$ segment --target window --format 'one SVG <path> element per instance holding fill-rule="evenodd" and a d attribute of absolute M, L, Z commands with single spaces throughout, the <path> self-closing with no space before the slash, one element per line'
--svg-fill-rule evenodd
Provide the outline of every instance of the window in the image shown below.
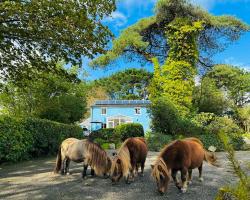
<path fill-rule="evenodd" d="M 107 113 L 107 108 L 101 108 L 101 113 L 102 115 L 106 115 Z"/>
<path fill-rule="evenodd" d="M 140 107 L 136 107 L 135 109 L 135 113 L 136 115 L 140 115 L 141 113 L 141 108 Z"/>

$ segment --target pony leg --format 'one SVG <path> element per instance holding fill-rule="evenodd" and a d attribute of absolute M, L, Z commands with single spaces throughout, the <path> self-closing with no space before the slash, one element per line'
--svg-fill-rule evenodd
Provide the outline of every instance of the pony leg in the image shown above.
<path fill-rule="evenodd" d="M 82 176 L 83 180 L 85 178 L 87 173 L 86 174 L 88 166 L 87 164 L 84 164 L 83 169 Z"/>
<path fill-rule="evenodd" d="M 69 171 L 70 159 L 66 159 L 66 174 L 69 175 L 70 174 Z"/>
<path fill-rule="evenodd" d="M 176 176 L 178 171 L 176 170 L 172 170 L 172 173 L 171 173 L 173 180 L 175 184 L 178 189 L 181 189 L 181 186 Z"/>
<path fill-rule="evenodd" d="M 67 158 L 63 157 L 62 162 L 61 171 L 61 175 L 64 175 L 65 173 L 65 163 L 66 159 Z"/>
<path fill-rule="evenodd" d="M 91 168 L 91 176 L 95 176 L 95 172 L 94 169 Z"/>
<path fill-rule="evenodd" d="M 199 173 L 199 181 L 202 182 L 203 182 L 204 178 L 203 180 L 202 174 L 202 170 L 203 166 L 202 163 L 200 167 L 198 167 Z"/>
<path fill-rule="evenodd" d="M 144 176 L 144 173 L 145 161 L 141 163 L 141 176 Z"/>
<path fill-rule="evenodd" d="M 192 169 L 189 169 L 188 172 L 188 184 L 192 184 Z"/>
<path fill-rule="evenodd" d="M 187 190 L 187 181 L 188 183 L 187 179 L 188 171 L 186 168 L 183 168 L 181 171 L 181 176 L 182 184 L 182 188 L 181 189 L 182 193 L 185 193 Z"/>

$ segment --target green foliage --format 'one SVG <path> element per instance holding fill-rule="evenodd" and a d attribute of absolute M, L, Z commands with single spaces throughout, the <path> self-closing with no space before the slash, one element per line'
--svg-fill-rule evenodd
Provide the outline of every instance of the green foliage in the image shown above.
<path fill-rule="evenodd" d="M 120 140 L 124 141 L 128 138 L 133 137 L 144 137 L 144 133 L 143 126 L 141 124 L 137 123 L 129 123 L 127 124 L 122 124 L 115 127 L 115 133 L 116 137 L 122 139 Z"/>
<path fill-rule="evenodd" d="M 64 123 L 73 123 L 82 119 L 86 111 L 86 106 L 87 88 L 86 84 L 82 82 L 78 83 L 70 82 L 63 77 L 50 73 L 42 73 L 39 80 L 35 81 L 31 80 L 22 81 L 22 85 L 17 85 L 10 82 L 4 83 L 2 86 L 0 96 L 0 102 L 2 106 L 3 112 L 10 116 L 21 117 L 34 117 L 47 119 Z"/>
<path fill-rule="evenodd" d="M 26 130 L 21 120 L 9 118 L 10 117 L 5 117 L 7 118 L 0 118 L 0 163 L 8 161 L 13 161 L 11 162 L 17 161 L 23 159 L 27 159 L 30 157 L 29 152 L 32 148 L 32 144 L 34 141 L 33 136 L 32 138 L 32 133 Z"/>
<path fill-rule="evenodd" d="M 175 107 L 172 102 L 168 101 L 168 99 L 161 97 L 162 98 L 155 99 L 152 103 L 149 110 L 150 110 L 150 112 L 152 127 L 153 132 L 157 132 L 167 134 L 175 135 L 177 131 L 179 124 L 180 118 L 179 120 L 179 115 L 178 111 Z"/>
<path fill-rule="evenodd" d="M 27 159 L 33 157 L 35 158 L 39 156 L 54 155 L 58 150 L 60 143 L 65 139 L 70 137 L 81 138 L 82 136 L 82 129 L 78 126 L 62 124 L 54 122 L 47 120 L 38 119 L 34 118 L 23 119 L 19 119 L 7 117 L 2 117 L 0 120 L 0 163 L 9 161 L 14 162 Z"/>
<path fill-rule="evenodd" d="M 218 50 L 222 50 L 229 42 L 236 41 L 243 33 L 247 31 L 249 27 L 239 20 L 231 16 L 213 16 L 206 11 L 185 0 L 159 0 L 155 8 L 155 14 L 154 16 L 142 19 L 137 22 L 123 31 L 118 38 L 114 40 L 112 49 L 92 62 L 92 65 L 96 67 L 101 67 L 106 66 L 112 63 L 121 56 L 124 56 L 130 60 L 134 60 L 137 59 L 151 62 L 153 58 L 157 57 L 162 63 L 166 59 L 170 45 L 165 35 L 166 30 L 171 23 L 177 18 L 188 19 L 191 23 L 201 21 L 203 22 L 204 31 L 199 32 L 199 42 L 196 44 L 202 56 L 199 56 L 199 60 L 206 65 L 211 65 L 211 55 L 218 52 Z M 194 51 L 197 48 L 193 48 Z"/>
<path fill-rule="evenodd" d="M 159 133 L 147 133 L 146 137 L 147 141 L 147 143 L 149 150 L 154 151 L 160 151 L 162 148 L 173 140 L 173 137 L 171 135 L 167 135 Z"/>
<path fill-rule="evenodd" d="M 101 22 L 103 18 L 112 13 L 115 9 L 115 0 L 86 0 L 70 1 L 58 0 L 56 1 L 44 0 L 42 1 L 1 1 L 0 6 L 1 19 L 0 30 L 0 71 L 5 72 L 5 76 L 17 79 L 28 78 L 32 78 L 34 69 L 41 71 L 57 71 L 55 64 L 58 60 L 63 59 L 68 63 L 81 64 L 82 60 L 82 55 L 92 58 L 97 54 L 104 52 L 104 48 L 109 41 L 112 35 L 107 26 L 104 26 Z"/>
<path fill-rule="evenodd" d="M 210 146 L 212 146 L 216 147 L 216 151 L 222 151 L 224 150 L 223 145 L 223 144 L 220 140 L 218 135 L 216 134 L 204 134 L 200 135 L 197 135 L 197 137 L 201 140 L 204 145 L 204 146 L 207 150 Z"/>
<path fill-rule="evenodd" d="M 229 96 L 233 101 L 235 106 L 241 107 L 247 103 L 248 103 L 250 88 L 250 73 L 242 69 L 233 66 L 227 65 L 216 65 L 213 69 L 213 70 L 208 73 L 207 76 L 215 80 L 215 82 L 218 88 L 222 88 L 226 90 Z"/>
<path fill-rule="evenodd" d="M 203 77 L 200 85 L 196 87 L 193 93 L 193 103 L 195 108 L 197 108 L 198 112 L 202 112 L 213 113 L 217 115 L 222 115 L 230 105 L 228 102 L 229 101 L 225 96 L 221 89 L 218 89 L 216 85 L 215 80 L 207 77 Z"/>
<path fill-rule="evenodd" d="M 139 99 L 145 99 L 147 95 L 147 88 L 152 77 L 152 73 L 149 72 L 143 69 L 128 69 L 123 71 L 114 74 L 106 78 L 103 78 L 96 81 L 96 85 L 99 86 L 103 87 L 106 91 L 111 99 L 127 99 L 125 100 L 132 99 L 130 100 Z"/>
<path fill-rule="evenodd" d="M 89 135 L 89 139 L 92 140 L 96 141 L 97 140 L 110 141 L 110 142 L 114 140 L 114 133 L 115 129 L 111 128 L 107 128 L 105 129 L 101 129 L 90 132 L 92 133 Z M 99 143 L 99 142 L 96 143 L 102 144 L 102 142 Z"/>
<path fill-rule="evenodd" d="M 238 184 L 234 186 L 227 186 L 220 189 L 215 199 L 218 200 L 234 199 L 239 200 L 246 200 L 250 199 L 250 177 L 246 175 L 248 174 L 241 168 L 239 161 L 236 159 L 234 149 L 232 145 L 231 146 L 230 141 L 228 137 L 224 132 L 220 132 L 220 135 L 219 133 L 220 138 L 223 143 L 224 147 L 227 152 L 227 157 L 231 164 L 231 166 L 235 175 L 236 175 L 239 180 Z"/>

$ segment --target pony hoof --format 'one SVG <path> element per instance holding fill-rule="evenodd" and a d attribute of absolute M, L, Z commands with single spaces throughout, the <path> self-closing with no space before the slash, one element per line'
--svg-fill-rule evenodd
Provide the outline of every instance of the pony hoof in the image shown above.
<path fill-rule="evenodd" d="M 187 188 L 181 188 L 181 193 L 186 193 L 187 192 Z"/>
<path fill-rule="evenodd" d="M 199 181 L 202 182 L 205 180 L 201 177 L 200 179 L 199 177 Z"/>
<path fill-rule="evenodd" d="M 66 175 L 70 175 L 70 172 L 67 172 Z"/>
<path fill-rule="evenodd" d="M 191 179 L 189 182 L 188 180 L 188 184 L 191 185 L 192 183 Z"/>

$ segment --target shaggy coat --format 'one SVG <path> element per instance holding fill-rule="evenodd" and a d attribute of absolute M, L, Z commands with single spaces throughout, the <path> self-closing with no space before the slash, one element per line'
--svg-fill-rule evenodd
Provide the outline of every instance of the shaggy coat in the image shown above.
<path fill-rule="evenodd" d="M 138 172 L 138 166 L 142 167 L 141 168 L 142 174 L 143 174 L 145 162 L 146 160 L 148 149 L 144 138 L 137 137 L 135 138 L 130 138 L 126 139 L 120 148 L 117 154 L 114 158 L 112 163 L 111 172 L 112 182 L 117 182 L 122 176 L 125 177 L 127 182 L 128 182 L 129 177 L 129 173 L 134 179 L 134 172 L 135 168 Z"/>
<path fill-rule="evenodd" d="M 61 173 L 64 174 L 68 172 L 69 168 L 69 161 L 73 161 L 78 163 L 83 161 L 84 165 L 83 178 L 86 174 L 86 172 L 88 165 L 91 167 L 92 171 L 92 175 L 93 175 L 93 171 L 98 175 L 102 175 L 108 173 L 110 169 L 111 165 L 111 160 L 108 156 L 106 152 L 98 145 L 88 140 L 84 139 L 85 140 L 80 140 L 73 138 L 68 138 L 62 142 L 59 148 L 56 162 L 56 166 L 54 172 L 57 173 L 61 170 Z"/>
<path fill-rule="evenodd" d="M 213 165 L 216 166 L 216 158 L 214 154 L 206 151 L 203 146 L 202 142 L 196 138 L 186 138 L 188 139 L 174 141 L 163 148 L 156 160 L 155 165 L 152 166 L 152 175 L 155 179 L 157 183 L 159 193 L 164 193 L 167 189 L 171 174 L 175 183 L 178 188 L 185 192 L 187 188 L 187 181 L 191 181 L 192 169 L 199 168 L 199 177 L 202 181 L 201 173 L 202 175 L 202 165 L 204 160 Z M 176 172 L 181 171 L 182 186 L 178 181 L 176 177 Z"/>

